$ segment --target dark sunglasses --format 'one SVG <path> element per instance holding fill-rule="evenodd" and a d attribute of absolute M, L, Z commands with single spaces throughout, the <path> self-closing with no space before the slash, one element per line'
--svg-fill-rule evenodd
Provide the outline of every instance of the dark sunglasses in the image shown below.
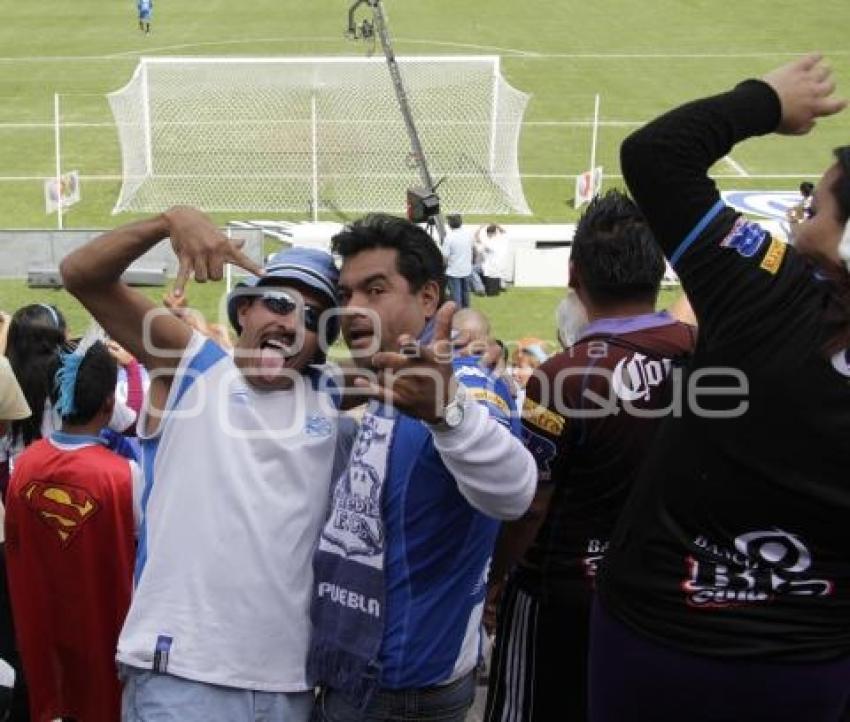
<path fill-rule="evenodd" d="M 300 306 L 293 296 L 284 291 L 276 290 L 266 290 L 255 295 L 271 313 L 284 316 L 295 312 Z M 307 330 L 315 333 L 318 332 L 321 310 L 306 303 L 302 305 L 304 326 Z"/>

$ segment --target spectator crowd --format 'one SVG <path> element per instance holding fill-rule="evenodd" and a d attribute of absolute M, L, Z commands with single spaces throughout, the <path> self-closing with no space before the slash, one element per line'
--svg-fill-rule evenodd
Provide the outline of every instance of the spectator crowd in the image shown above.
<path fill-rule="evenodd" d="M 839 722 L 850 716 L 850 345 L 850 146 L 840 147 L 795 220 L 789 245 L 724 205 L 707 171 L 736 144 L 765 133 L 801 134 L 841 108 L 828 67 L 814 54 L 663 114 L 624 141 L 620 158 L 629 193 L 613 190 L 591 201 L 576 226 L 565 298 L 552 314 L 557 345 L 515 329 L 516 341 L 500 340 L 471 294 L 498 295 L 513 282 L 510 238 L 496 223 L 470 230 L 454 215 L 442 248 L 419 226 L 383 213 L 356 219 L 331 239 L 331 253 L 293 246 L 256 265 L 199 210 L 182 207 L 105 232 L 63 258 L 60 269 L 65 287 L 87 310 L 92 324 L 82 337 L 73 337 L 58 307 L 30 304 L 0 317 L 0 491 L 4 513 L 0 578 L 0 709 L 7 720 L 89 722 L 321 722 L 464 721 L 480 684 L 486 684 L 486 722 L 754 721 Z M 180 262 L 178 278 L 161 307 L 120 280 L 130 263 L 167 238 Z M 227 262 L 251 273 L 225 299 L 229 327 L 208 322 L 188 305 L 186 283 L 221 279 Z M 657 310 L 666 257 L 682 281 L 684 296 L 671 309 Z M 329 362 L 328 351 L 340 338 L 349 353 L 342 362 Z"/>

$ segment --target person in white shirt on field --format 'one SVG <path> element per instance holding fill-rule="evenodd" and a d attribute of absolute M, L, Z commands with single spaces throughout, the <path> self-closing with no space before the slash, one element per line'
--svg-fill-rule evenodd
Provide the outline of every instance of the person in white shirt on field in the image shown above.
<path fill-rule="evenodd" d="M 507 283 L 513 281 L 513 258 L 507 234 L 503 228 L 496 224 L 488 224 L 480 227 L 475 235 L 475 247 L 481 258 L 481 271 L 484 290 L 487 296 L 497 295 L 505 288 Z"/>
<path fill-rule="evenodd" d="M 472 274 L 473 250 L 473 234 L 469 229 L 463 227 L 461 215 L 447 215 L 447 221 L 450 229 L 446 235 L 442 250 L 446 263 L 446 274 L 450 296 L 458 308 L 467 308 L 469 304 L 470 279 Z"/>

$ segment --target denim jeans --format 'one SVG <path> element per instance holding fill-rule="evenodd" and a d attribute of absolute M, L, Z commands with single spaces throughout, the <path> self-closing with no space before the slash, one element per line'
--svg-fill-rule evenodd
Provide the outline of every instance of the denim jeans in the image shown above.
<path fill-rule="evenodd" d="M 471 291 L 476 294 L 485 294 L 485 288 L 483 278 L 483 273 L 481 264 L 473 266 L 473 271 L 469 279 Z"/>
<path fill-rule="evenodd" d="M 464 722 L 475 696 L 475 676 L 472 672 L 449 684 L 423 688 L 399 690 L 382 689 L 377 692 L 366 709 L 361 711 L 342 694 L 331 690 L 322 690 L 314 708 L 313 722 Z"/>
<path fill-rule="evenodd" d="M 460 277 L 448 276 L 447 278 L 449 291 L 451 296 L 451 300 L 457 305 L 457 308 L 465 308 L 469 307 L 469 287 L 470 283 L 468 277 Z"/>
<path fill-rule="evenodd" d="M 119 674 L 124 684 L 122 703 L 122 722 L 306 722 L 310 719 L 314 698 L 312 691 L 290 693 L 262 692 L 203 683 L 120 664 Z"/>

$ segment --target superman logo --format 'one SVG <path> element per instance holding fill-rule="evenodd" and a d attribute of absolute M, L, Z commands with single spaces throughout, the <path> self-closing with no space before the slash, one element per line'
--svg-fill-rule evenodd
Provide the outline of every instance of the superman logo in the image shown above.
<path fill-rule="evenodd" d="M 34 481 L 26 485 L 21 492 L 21 497 L 46 525 L 57 533 L 61 545 L 66 548 L 73 540 L 87 521 L 93 517 L 100 507 L 99 503 L 85 490 L 72 486 Z"/>

